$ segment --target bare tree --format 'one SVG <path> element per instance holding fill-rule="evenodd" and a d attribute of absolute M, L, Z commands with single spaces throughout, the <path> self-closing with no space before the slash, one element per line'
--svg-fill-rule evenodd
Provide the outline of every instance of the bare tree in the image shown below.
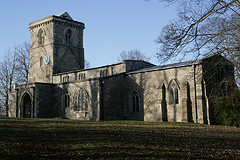
<path fill-rule="evenodd" d="M 5 107 L 6 111 L 6 115 L 8 116 L 8 108 L 9 92 L 11 92 L 16 79 L 16 55 L 14 55 L 12 51 L 8 50 L 9 51 L 5 52 L 4 56 L 0 64 L 0 91 L 1 101 L 1 105 Z"/>
<path fill-rule="evenodd" d="M 30 50 L 31 46 L 30 43 L 26 42 L 22 43 L 24 44 L 14 47 L 14 54 L 16 54 L 17 68 L 16 67 L 17 77 L 17 82 L 20 83 L 26 83 L 28 79 L 29 67 L 30 54 Z"/>
<path fill-rule="evenodd" d="M 162 46 L 158 54 L 158 58 L 163 61 L 166 61 L 174 57 L 182 59 L 189 55 L 193 55 L 195 58 L 204 57 L 216 53 L 216 48 L 220 54 L 228 59 L 234 64 L 236 69 L 235 74 L 238 79 L 240 79 L 240 59 L 239 61 L 240 53 L 240 11 L 240 4 L 239 0 L 196 0 L 192 1 L 186 0 L 160 0 L 169 3 L 178 3 L 178 17 L 169 24 L 164 27 L 160 35 L 156 41 Z"/>
<path fill-rule="evenodd" d="M 128 51 L 129 52 L 124 51 L 120 53 L 118 58 L 117 58 L 119 62 L 122 62 L 124 60 L 138 60 L 147 61 L 147 63 L 150 59 L 150 58 L 145 56 L 144 53 L 140 52 L 139 50 L 135 49 L 136 50 L 132 50 Z"/>
<path fill-rule="evenodd" d="M 0 100 L 0 105 L 4 107 L 6 111 L 6 115 L 8 115 L 8 108 L 9 94 L 13 89 L 13 85 L 16 83 L 23 83 L 27 82 L 29 67 L 29 62 L 30 44 L 29 44 L 25 42 L 23 45 L 17 46 L 12 49 L 5 52 L 0 62 L 0 96 L 1 102 Z"/>

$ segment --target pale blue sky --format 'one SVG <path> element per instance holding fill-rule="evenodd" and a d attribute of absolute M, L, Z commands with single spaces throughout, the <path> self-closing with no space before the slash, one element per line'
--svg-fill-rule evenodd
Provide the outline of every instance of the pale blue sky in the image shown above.
<path fill-rule="evenodd" d="M 157 0 L 146 1 L 144 0 L 63 0 L 1 0 L 0 11 L 2 16 L 1 19 L 1 24 L 0 53 L 2 57 L 3 52 L 17 44 L 21 44 L 26 41 L 30 41 L 30 33 L 28 27 L 29 23 L 36 20 L 52 15 L 58 14 L 67 11 L 73 19 L 85 23 L 84 38 L 85 57 L 90 63 L 91 67 L 95 67 L 105 65 L 116 63 L 118 55 L 123 51 L 128 51 L 132 49 L 137 49 L 146 54 L 146 56 L 152 57 L 151 62 L 157 65 L 156 53 L 159 46 L 158 44 L 154 42 L 160 33 L 163 26 L 169 23 L 172 19 L 176 18 L 176 13 L 175 8 L 167 6 Z"/>

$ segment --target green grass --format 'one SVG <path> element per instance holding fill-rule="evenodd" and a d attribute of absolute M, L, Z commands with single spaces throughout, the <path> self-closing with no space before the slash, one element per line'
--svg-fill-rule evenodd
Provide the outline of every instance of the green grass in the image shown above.
<path fill-rule="evenodd" d="M 188 123 L 174 123 L 166 122 L 162 123 L 154 122 L 130 121 L 102 121 L 98 122 L 61 119 L 24 119 L 0 118 L 0 159 L 89 159 L 177 159 L 238 159 L 240 154 L 239 143 L 240 145 L 240 128 L 227 127 L 221 126 L 212 126 Z"/>

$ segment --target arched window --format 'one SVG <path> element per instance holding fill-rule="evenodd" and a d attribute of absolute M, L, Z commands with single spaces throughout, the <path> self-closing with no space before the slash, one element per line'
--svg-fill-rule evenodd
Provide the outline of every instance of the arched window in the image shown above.
<path fill-rule="evenodd" d="M 140 108 L 140 99 L 138 93 L 135 91 L 133 91 L 130 96 L 130 111 L 136 113 L 134 112 L 139 112 Z"/>
<path fill-rule="evenodd" d="M 67 91 L 66 93 L 65 91 L 64 98 L 64 108 L 66 108 L 70 107 L 70 96 Z"/>
<path fill-rule="evenodd" d="M 179 92 L 178 94 L 179 90 L 178 92 L 178 86 L 175 80 L 172 80 L 169 85 L 169 89 L 168 87 L 169 93 L 169 104 L 178 104 L 179 102 Z"/>
<path fill-rule="evenodd" d="M 76 108 L 75 106 L 75 111 L 88 111 L 88 102 L 89 102 L 88 98 L 88 94 L 85 89 L 81 87 L 75 94 L 76 94 L 75 97 L 75 104 Z"/>
<path fill-rule="evenodd" d="M 65 36 L 65 40 L 66 44 L 71 44 L 71 39 L 72 33 L 70 29 L 69 28 L 66 32 Z"/>
<path fill-rule="evenodd" d="M 38 34 L 38 44 L 40 45 L 44 44 L 44 33 L 42 29 L 39 29 Z"/>

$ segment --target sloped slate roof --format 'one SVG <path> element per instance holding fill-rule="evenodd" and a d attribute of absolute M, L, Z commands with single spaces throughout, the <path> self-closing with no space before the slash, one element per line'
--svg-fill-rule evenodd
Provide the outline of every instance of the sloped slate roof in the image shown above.
<path fill-rule="evenodd" d="M 70 15 L 66 12 L 61 13 L 56 15 L 55 16 L 67 19 L 73 20 Z"/>
<path fill-rule="evenodd" d="M 199 64 L 200 62 L 200 60 L 196 60 L 194 61 L 189 61 L 176 63 L 164 65 L 156 66 L 142 69 L 135 71 L 129 72 L 126 74 L 132 74 L 146 72 L 161 70 L 169 69 L 172 68 L 176 68 L 181 67 L 188 66 L 196 64 Z"/>

